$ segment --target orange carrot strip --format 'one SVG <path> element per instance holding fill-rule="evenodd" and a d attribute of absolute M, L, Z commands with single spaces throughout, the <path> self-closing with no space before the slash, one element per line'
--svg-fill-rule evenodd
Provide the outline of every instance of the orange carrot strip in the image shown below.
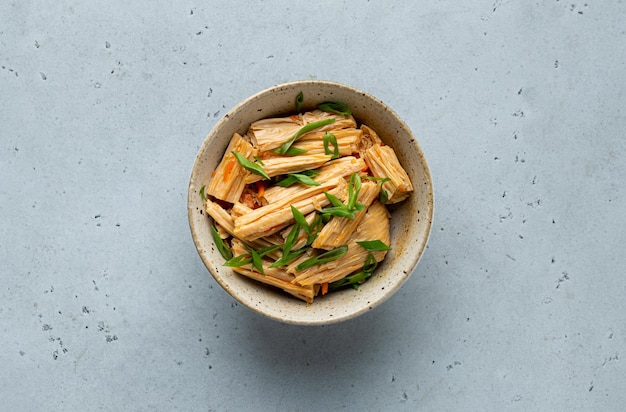
<path fill-rule="evenodd" d="M 265 189 L 265 185 L 262 181 L 258 181 L 256 182 L 257 190 L 257 197 L 259 198 L 263 197 Z"/>
<path fill-rule="evenodd" d="M 235 164 L 235 160 L 231 160 L 226 163 L 224 172 L 223 176 L 223 180 L 224 182 L 227 181 L 230 175 L 231 174 Z"/>
<path fill-rule="evenodd" d="M 324 282 L 323 284 L 322 282 L 322 287 L 321 289 L 322 295 L 326 295 L 324 294 L 328 293 L 328 286 L 329 286 L 328 282 Z"/>

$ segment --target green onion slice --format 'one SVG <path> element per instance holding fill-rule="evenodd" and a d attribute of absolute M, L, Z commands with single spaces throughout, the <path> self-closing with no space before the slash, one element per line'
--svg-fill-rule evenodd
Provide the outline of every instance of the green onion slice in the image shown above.
<path fill-rule="evenodd" d="M 354 289 L 358 289 L 358 285 L 364 282 L 371 277 L 378 264 L 374 256 L 370 253 L 367 257 L 362 270 L 354 274 L 329 284 L 329 290 L 335 290 L 345 286 L 352 285 Z"/>
<path fill-rule="evenodd" d="M 324 193 L 334 207 L 321 209 L 321 213 L 326 216 L 330 215 L 340 217 L 345 217 L 351 220 L 355 218 L 355 213 L 362 211 L 365 207 L 363 204 L 356 201 L 362 186 L 362 182 L 358 173 L 353 173 L 350 178 L 350 182 L 348 186 L 348 204 L 346 205 L 333 195 L 327 192 Z"/>
<path fill-rule="evenodd" d="M 316 170 L 309 170 L 298 173 L 291 174 L 287 174 L 287 177 L 275 183 L 275 185 L 283 187 L 287 187 L 297 182 L 310 186 L 319 186 L 319 183 L 311 178 L 316 175 L 320 172 Z"/>
<path fill-rule="evenodd" d="M 326 252 L 319 255 L 315 257 L 308 259 L 296 266 L 297 271 L 303 270 L 313 266 L 319 265 L 333 261 L 337 259 L 346 254 L 348 248 L 347 244 L 339 247 Z"/>
<path fill-rule="evenodd" d="M 379 199 L 381 203 L 385 203 L 387 202 L 389 197 L 388 192 L 383 189 L 382 186 L 385 182 L 390 181 L 391 179 L 387 177 L 376 177 L 366 176 L 365 179 L 378 182 L 379 190 Z"/>
<path fill-rule="evenodd" d="M 287 177 L 275 183 L 276 186 L 285 187 L 286 187 L 290 186 L 298 181 L 297 177 L 290 174 L 288 174 Z"/>
<path fill-rule="evenodd" d="M 320 184 L 316 181 L 310 177 L 305 174 L 301 174 L 297 173 L 299 174 L 292 174 L 299 182 L 309 186 L 319 186 Z"/>
<path fill-rule="evenodd" d="M 355 219 L 355 213 L 363 210 L 365 206 L 360 203 L 355 203 L 353 207 L 351 208 L 344 204 L 336 197 L 328 192 L 324 192 L 324 193 L 334 207 L 324 208 L 319 211 L 327 218 L 329 216 L 345 217 L 351 220 Z"/>
<path fill-rule="evenodd" d="M 297 225 L 301 227 L 307 234 L 309 234 L 311 229 L 310 228 L 303 213 L 296 208 L 292 205 L 290 206 L 291 210 Z"/>
<path fill-rule="evenodd" d="M 300 225 L 298 224 L 298 220 L 296 217 L 296 222 L 293 226 L 285 240 L 282 251 L 282 256 L 269 267 L 273 268 L 282 266 L 287 264 L 298 256 L 306 250 L 303 248 L 294 252 L 291 251 L 291 250 L 297 241 L 300 229 Z M 303 214 L 298 210 L 293 206 L 291 206 L 292 213 L 297 214 L 295 213 Z"/>
<path fill-rule="evenodd" d="M 252 262 L 252 258 L 250 254 L 243 254 L 234 257 L 228 260 L 224 263 L 224 266 L 233 267 L 238 267 L 243 266 Z"/>
<path fill-rule="evenodd" d="M 340 157 L 339 149 L 337 140 L 335 135 L 331 133 L 327 132 L 323 138 L 323 145 L 326 155 L 331 155 L 331 160 L 335 159 Z M 330 150 L 329 145 L 332 144 L 334 148 L 333 151 Z"/>
<path fill-rule="evenodd" d="M 325 208 L 321 210 L 322 215 L 325 216 L 332 216 L 348 218 L 350 220 L 354 220 L 356 211 L 351 211 L 344 207 L 337 207 Z"/>
<path fill-rule="evenodd" d="M 253 266 L 259 273 L 264 274 L 264 271 L 262 263 L 262 259 L 259 253 L 253 249 L 251 249 L 250 252 L 252 260 L 252 264 Z"/>
<path fill-rule="evenodd" d="M 304 96 L 302 91 L 297 94 L 295 101 L 296 112 L 300 113 L 302 108 Z"/>
<path fill-rule="evenodd" d="M 289 149 L 294 142 L 303 135 L 311 131 L 321 127 L 325 126 L 334 122 L 336 118 L 329 118 L 310 123 L 304 126 L 300 129 L 290 138 L 279 147 L 275 152 L 276 152 L 282 155 L 288 154 Z M 302 148 L 297 150 L 302 151 Z"/>
<path fill-rule="evenodd" d="M 200 189 L 199 193 L 201 197 L 205 202 L 207 199 L 205 192 L 206 185 L 203 185 Z"/>
<path fill-rule="evenodd" d="M 239 255 L 230 259 L 224 263 L 225 266 L 234 267 L 239 267 L 248 264 L 252 263 L 253 267 L 257 269 L 260 273 L 264 274 L 261 258 L 270 253 L 280 248 L 278 245 L 273 245 L 261 249 L 257 251 L 251 248 L 246 247 L 249 253 L 245 254 Z"/>
<path fill-rule="evenodd" d="M 325 102 L 318 105 L 317 108 L 325 112 L 328 112 L 340 115 L 350 115 L 351 111 L 349 107 L 343 103 L 333 102 Z"/>
<path fill-rule="evenodd" d="M 306 248 L 302 248 L 295 251 L 291 251 L 287 254 L 285 254 L 280 258 L 273 263 L 270 267 L 273 268 L 283 266 L 288 264 L 294 260 L 296 258 L 306 251 Z"/>
<path fill-rule="evenodd" d="M 280 153 L 279 151 L 275 150 L 274 152 L 287 156 L 296 156 L 301 155 L 307 152 L 307 150 L 291 146 L 285 153 Z"/>
<path fill-rule="evenodd" d="M 338 198 L 330 193 L 326 192 L 324 192 L 325 195 L 334 207 L 340 208 L 346 206 Z"/>
<path fill-rule="evenodd" d="M 318 214 L 313 221 L 309 228 L 306 245 L 307 246 L 311 245 L 313 242 L 317 237 L 320 230 L 322 229 L 323 225 L 323 216 Z"/>
<path fill-rule="evenodd" d="M 272 245 L 264 248 L 260 249 L 257 251 L 256 252 L 260 255 L 258 256 L 263 257 L 272 252 L 279 249 L 281 247 L 277 245 Z M 251 250 L 253 249 L 248 249 Z"/>
<path fill-rule="evenodd" d="M 288 255 L 291 250 L 297 241 L 298 239 L 299 231 L 300 229 L 298 224 L 294 224 L 287 237 L 283 246 L 283 255 Z"/>
<path fill-rule="evenodd" d="M 348 188 L 348 193 L 349 197 L 347 206 L 349 210 L 355 209 L 357 198 L 362 186 L 362 182 L 358 173 L 353 173 L 351 176 Z"/>
<path fill-rule="evenodd" d="M 211 226 L 212 232 L 212 236 L 218 250 L 224 259 L 228 260 L 232 258 L 232 253 L 231 251 L 220 236 L 215 226 Z"/>
<path fill-rule="evenodd" d="M 384 190 L 381 189 L 379 196 L 379 199 L 381 203 L 385 203 L 388 201 L 389 197 L 388 192 Z"/>
<path fill-rule="evenodd" d="M 391 250 L 391 247 L 387 245 L 383 242 L 379 240 L 372 240 L 370 241 L 357 241 L 356 243 L 363 247 L 363 248 L 369 252 L 382 251 L 386 251 Z"/>
<path fill-rule="evenodd" d="M 245 157 L 239 153 L 235 151 L 231 152 L 233 153 L 240 165 L 250 172 L 258 175 L 262 177 L 267 180 L 271 179 L 270 178 L 261 166 L 258 164 L 249 160 Z"/>

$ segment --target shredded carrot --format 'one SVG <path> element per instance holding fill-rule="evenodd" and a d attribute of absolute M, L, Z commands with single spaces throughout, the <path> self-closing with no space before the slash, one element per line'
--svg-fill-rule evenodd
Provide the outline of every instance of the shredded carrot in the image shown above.
<path fill-rule="evenodd" d="M 257 197 L 259 198 L 263 197 L 265 189 L 265 185 L 264 182 L 260 181 L 258 181 L 256 182 L 257 188 Z"/>
<path fill-rule="evenodd" d="M 324 282 L 323 284 L 322 282 L 322 287 L 321 289 L 322 295 L 326 295 L 324 294 L 328 293 L 328 284 L 329 286 L 328 282 Z"/>
<path fill-rule="evenodd" d="M 363 172 L 367 172 L 369 168 L 369 166 L 367 164 L 359 171 Z"/>
<path fill-rule="evenodd" d="M 233 158 L 226 163 L 224 172 L 223 177 L 223 181 L 226 182 L 229 178 L 230 174 L 231 174 L 233 169 L 235 165 L 235 161 Z"/>
<path fill-rule="evenodd" d="M 290 119 L 293 121 L 297 121 L 298 120 L 298 116 L 293 115 L 291 117 L 290 115 Z"/>

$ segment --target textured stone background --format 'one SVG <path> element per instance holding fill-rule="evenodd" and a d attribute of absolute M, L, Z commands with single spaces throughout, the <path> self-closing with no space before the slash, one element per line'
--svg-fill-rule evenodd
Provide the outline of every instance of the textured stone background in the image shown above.
<path fill-rule="evenodd" d="M 625 160 L 626 98 L 626 4 L 621 1 L 559 1 L 525 2 L 500 0 L 411 2 L 390 1 L 244 2 L 169 1 L 49 2 L 18 0 L 0 2 L 0 402 L 6 410 L 216 411 L 231 410 L 303 411 L 310 410 L 620 410 L 626 402 L 626 266 L 622 258 L 626 237 Z M 187 182 L 198 148 L 214 124 L 239 101 L 267 87 L 297 79 L 322 79 L 347 83 L 377 96 L 404 118 L 419 139 L 429 161 L 435 184 L 436 216 L 428 249 L 410 280 L 390 301 L 354 321 L 320 328 L 288 326 L 264 319 L 235 303 L 210 276 L 197 255 L 188 228 L 186 210 Z"/>

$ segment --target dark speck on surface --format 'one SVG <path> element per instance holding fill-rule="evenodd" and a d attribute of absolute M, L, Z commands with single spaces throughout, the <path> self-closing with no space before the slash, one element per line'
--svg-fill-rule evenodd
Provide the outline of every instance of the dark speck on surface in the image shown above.
<path fill-rule="evenodd" d="M 570 280 L 569 274 L 563 270 L 562 275 L 557 281 L 556 289 L 558 289 L 561 285 L 562 284 L 567 281 Z"/>

